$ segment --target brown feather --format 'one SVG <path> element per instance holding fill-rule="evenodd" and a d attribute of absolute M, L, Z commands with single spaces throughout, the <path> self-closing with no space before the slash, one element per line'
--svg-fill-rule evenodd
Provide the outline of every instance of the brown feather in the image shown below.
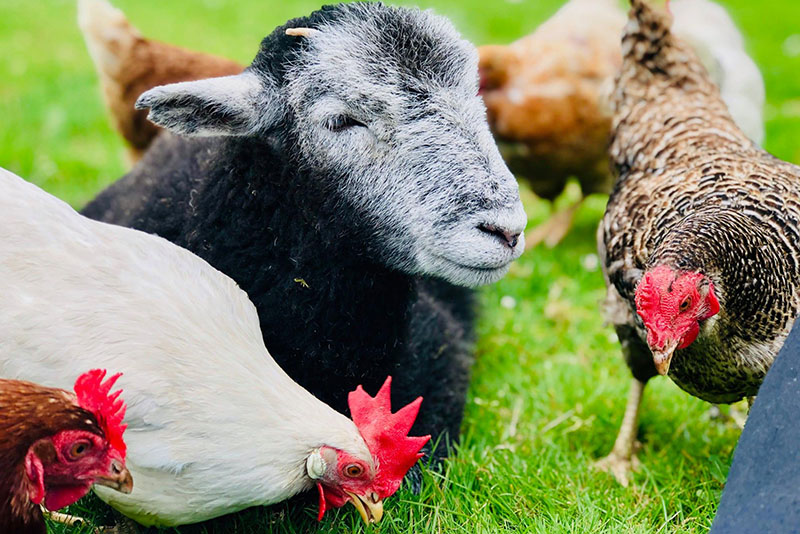
<path fill-rule="evenodd" d="M 142 37 L 140 33 L 125 17 L 121 11 L 104 2 L 85 0 L 79 4 L 79 22 L 99 75 L 104 98 L 110 111 L 113 124 L 129 144 L 131 160 L 137 161 L 162 129 L 147 120 L 147 110 L 136 110 L 133 105 L 142 93 L 159 85 L 242 73 L 243 66 L 231 60 L 213 55 L 190 50 Z"/>

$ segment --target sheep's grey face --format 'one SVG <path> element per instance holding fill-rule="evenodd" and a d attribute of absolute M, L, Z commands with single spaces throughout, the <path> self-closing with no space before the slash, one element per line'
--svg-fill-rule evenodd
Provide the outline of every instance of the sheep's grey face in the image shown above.
<path fill-rule="evenodd" d="M 370 238 L 368 250 L 388 266 L 413 274 L 437 276 L 461 285 L 480 285 L 499 280 L 525 248 L 522 234 L 526 221 L 516 181 L 503 162 L 487 126 L 483 104 L 478 94 L 477 50 L 459 36 L 447 20 L 419 10 L 387 7 L 377 4 L 342 4 L 327 12 L 312 34 L 294 37 L 297 47 L 280 82 L 273 79 L 259 56 L 249 70 L 238 76 L 155 88 L 142 96 L 138 104 L 151 107 L 150 120 L 180 133 L 194 135 L 260 135 L 284 117 L 298 146 L 292 146 L 294 161 L 333 182 L 331 187 L 362 219 L 354 221 Z"/>
<path fill-rule="evenodd" d="M 502 161 L 487 126 L 483 104 L 478 92 L 477 55 L 474 48 L 459 37 L 446 20 L 422 12 L 405 10 L 416 20 L 402 19 L 399 24 L 415 24 L 417 55 L 430 57 L 409 58 L 409 51 L 385 36 L 392 31 L 360 16 L 334 21 L 310 37 L 297 68 L 287 75 L 286 95 L 303 160 L 310 162 L 314 169 L 337 181 L 338 190 L 365 218 L 358 223 L 370 226 L 385 262 L 407 272 L 439 276 L 457 284 L 474 285 L 494 282 L 505 274 L 511 262 L 524 250 L 522 233 L 526 220 L 516 181 Z M 396 32 L 412 32 L 402 26 Z"/>

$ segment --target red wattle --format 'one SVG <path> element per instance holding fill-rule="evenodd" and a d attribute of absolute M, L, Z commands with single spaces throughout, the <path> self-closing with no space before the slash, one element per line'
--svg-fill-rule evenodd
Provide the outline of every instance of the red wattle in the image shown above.
<path fill-rule="evenodd" d="M 693 343 L 696 339 L 699 334 L 699 324 L 695 321 L 690 327 L 689 331 L 683 337 L 679 346 L 678 345 L 678 349 L 683 349 L 687 347 Z"/>
<path fill-rule="evenodd" d="M 319 494 L 319 510 L 317 520 L 321 521 L 326 511 L 327 507 L 324 491 L 323 487 L 321 483 L 317 482 L 317 486 Z"/>
<path fill-rule="evenodd" d="M 48 488 L 44 501 L 45 506 L 48 510 L 53 511 L 66 507 L 76 502 L 89 492 L 91 486 L 87 484 L 82 485 L 64 486 L 53 488 Z"/>
<path fill-rule="evenodd" d="M 708 307 L 708 311 L 701 320 L 707 319 L 719 313 L 720 309 L 720 305 L 715 293 L 713 282 L 709 282 L 709 287 L 708 294 L 706 298 L 706 303 Z"/>

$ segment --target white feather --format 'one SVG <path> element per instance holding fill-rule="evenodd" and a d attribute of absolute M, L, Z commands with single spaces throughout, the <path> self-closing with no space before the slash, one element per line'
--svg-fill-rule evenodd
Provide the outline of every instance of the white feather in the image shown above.
<path fill-rule="evenodd" d="M 313 485 L 306 472 L 306 457 L 323 444 L 369 459 L 369 451 L 353 423 L 298 386 L 275 363 L 264 346 L 255 307 L 233 281 L 196 256 L 156 236 L 87 219 L 62 202 L 7 171 L 0 169 L 0 342 L 0 375 L 70 389 L 78 374 L 95 367 L 125 374 L 118 382 L 127 403 L 128 466 L 135 480 L 131 495 L 99 490 L 99 496 L 127 515 L 144 524 L 175 525 L 196 522 L 255 505 L 278 502 Z M 307 326 L 287 324 L 288 329 Z"/>

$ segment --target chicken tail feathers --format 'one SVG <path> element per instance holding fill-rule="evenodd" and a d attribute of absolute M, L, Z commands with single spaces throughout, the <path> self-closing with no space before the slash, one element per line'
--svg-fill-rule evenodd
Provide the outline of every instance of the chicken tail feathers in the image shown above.
<path fill-rule="evenodd" d="M 141 38 L 141 34 L 127 19 L 122 11 L 116 8 L 104 0 L 78 0 L 78 23 L 87 45 L 90 54 L 101 77 L 115 78 L 120 75 L 125 66 L 126 60 L 137 40 Z"/>

